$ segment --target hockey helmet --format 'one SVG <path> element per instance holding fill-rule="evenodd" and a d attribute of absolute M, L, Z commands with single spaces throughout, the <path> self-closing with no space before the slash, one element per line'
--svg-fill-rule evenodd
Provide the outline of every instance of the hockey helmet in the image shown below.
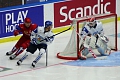
<path fill-rule="evenodd" d="M 91 19 L 90 17 L 88 21 L 89 25 L 90 26 L 94 26 L 96 24 L 96 20 L 95 17 L 91 17 Z"/>
<path fill-rule="evenodd" d="M 31 23 L 31 19 L 29 18 L 25 18 L 24 22 L 29 23 Z"/>
<path fill-rule="evenodd" d="M 45 27 L 47 27 L 52 26 L 52 22 L 50 21 L 46 21 L 45 23 Z"/>

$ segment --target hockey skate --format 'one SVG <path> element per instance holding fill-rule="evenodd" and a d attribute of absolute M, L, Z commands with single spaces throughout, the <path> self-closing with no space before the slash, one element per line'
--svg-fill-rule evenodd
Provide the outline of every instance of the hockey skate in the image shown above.
<path fill-rule="evenodd" d="M 87 59 L 87 57 L 83 55 L 83 53 L 82 52 L 84 52 L 82 51 L 82 52 L 81 51 L 79 51 L 79 58 L 80 60 L 86 60 Z M 81 53 L 80 53 L 81 52 Z"/>
<path fill-rule="evenodd" d="M 80 60 L 86 60 L 87 58 L 87 57 L 82 55 L 82 56 L 79 57 Z"/>
<path fill-rule="evenodd" d="M 34 68 L 36 64 L 36 61 L 33 61 L 32 64 L 33 69 Z"/>
<path fill-rule="evenodd" d="M 111 50 L 108 46 L 107 49 L 107 51 L 106 52 L 110 55 L 111 54 Z"/>
<path fill-rule="evenodd" d="M 8 56 L 13 54 L 14 53 L 10 51 L 5 54 Z"/>
<path fill-rule="evenodd" d="M 16 62 L 18 63 L 17 64 L 18 66 L 21 65 L 22 61 L 20 60 Z"/>
<path fill-rule="evenodd" d="M 18 55 L 13 54 L 15 55 L 12 55 L 8 58 L 11 60 L 15 59 L 17 56 Z"/>

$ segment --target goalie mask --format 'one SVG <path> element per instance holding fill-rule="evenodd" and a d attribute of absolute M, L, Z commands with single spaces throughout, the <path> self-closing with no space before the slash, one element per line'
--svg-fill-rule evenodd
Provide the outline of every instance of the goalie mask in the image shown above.
<path fill-rule="evenodd" d="M 88 26 L 93 27 L 96 25 L 95 17 L 91 17 L 88 21 Z"/>

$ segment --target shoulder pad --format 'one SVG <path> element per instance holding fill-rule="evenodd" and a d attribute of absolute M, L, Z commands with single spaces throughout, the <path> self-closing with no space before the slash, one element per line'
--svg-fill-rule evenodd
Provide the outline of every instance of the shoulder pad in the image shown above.
<path fill-rule="evenodd" d="M 44 27 L 40 26 L 38 26 L 37 29 L 38 33 L 44 33 Z"/>
<path fill-rule="evenodd" d="M 95 22 L 97 23 L 97 26 L 102 26 L 102 22 L 100 21 Z"/>
<path fill-rule="evenodd" d="M 33 30 L 37 28 L 39 26 L 36 24 L 31 24 L 31 26 Z"/>

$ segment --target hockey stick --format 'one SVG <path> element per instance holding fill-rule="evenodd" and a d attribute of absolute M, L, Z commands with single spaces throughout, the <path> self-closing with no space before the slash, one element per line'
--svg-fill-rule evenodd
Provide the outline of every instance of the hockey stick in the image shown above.
<path fill-rule="evenodd" d="M 49 37 L 50 38 L 51 38 L 58 35 L 67 31 L 71 29 L 73 25 L 72 23 L 69 28 L 60 32 Z M 46 50 L 46 67 L 48 64 L 48 54 Z M 41 40 L 40 40 L 38 44 L 43 41 L 47 39 L 46 38 Z"/>
<path fill-rule="evenodd" d="M 54 36 L 50 36 L 53 37 L 60 34 L 65 32 L 71 29 L 73 25 L 72 23 L 69 28 L 58 33 L 53 35 Z"/>
<path fill-rule="evenodd" d="M 58 35 L 67 31 L 71 29 L 73 25 L 72 23 L 69 28 L 60 32 L 53 35 L 47 38 L 51 38 Z M 47 39 L 45 38 L 39 41 L 40 42 L 37 41 L 38 44 L 43 41 Z M 32 41 L 31 42 L 32 44 Z"/>
<path fill-rule="evenodd" d="M 72 23 L 69 28 L 60 32 L 53 35 L 48 38 L 51 38 L 58 35 L 67 31 L 71 29 L 73 25 Z M 41 42 L 47 39 L 45 37 L 45 39 L 38 41 Z"/>
<path fill-rule="evenodd" d="M 48 49 L 46 49 L 46 68 L 48 64 Z"/>
<path fill-rule="evenodd" d="M 107 56 L 105 56 L 97 57 L 94 52 L 93 52 L 91 48 L 89 48 L 89 52 L 91 53 L 94 58 L 94 59 L 99 60 L 103 60 L 107 58 Z"/>
<path fill-rule="evenodd" d="M 90 52 L 91 52 L 93 57 L 96 58 L 97 57 L 93 51 L 89 48 L 88 48 Z M 73 28 L 81 40 L 80 35 L 77 31 L 76 31 L 74 27 Z M 87 22 L 85 22 L 82 27 L 84 27 L 86 23 Z M 85 42 L 83 41 L 81 44 L 83 44 Z M 80 51 L 81 51 L 81 50 L 80 49 Z"/>

